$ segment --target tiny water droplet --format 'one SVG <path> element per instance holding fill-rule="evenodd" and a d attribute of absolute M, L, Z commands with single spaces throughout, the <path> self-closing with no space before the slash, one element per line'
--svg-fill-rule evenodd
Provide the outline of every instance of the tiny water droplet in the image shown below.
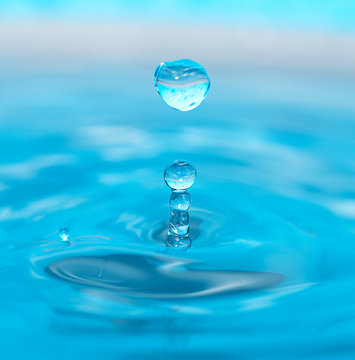
<path fill-rule="evenodd" d="M 210 80 L 206 71 L 200 64 L 188 59 L 174 61 L 161 63 L 155 70 L 154 79 L 154 84 L 158 92 L 164 101 L 171 107 L 183 111 L 191 110 L 200 105 L 207 96 L 210 86 Z"/>
<path fill-rule="evenodd" d="M 185 161 L 177 161 L 165 169 L 164 176 L 165 181 L 168 186 L 173 190 L 185 190 L 191 187 L 195 181 L 196 177 L 196 169 Z"/>
<path fill-rule="evenodd" d="M 65 228 L 63 228 L 59 230 L 59 235 L 62 241 L 68 241 L 69 239 L 69 230 Z"/>

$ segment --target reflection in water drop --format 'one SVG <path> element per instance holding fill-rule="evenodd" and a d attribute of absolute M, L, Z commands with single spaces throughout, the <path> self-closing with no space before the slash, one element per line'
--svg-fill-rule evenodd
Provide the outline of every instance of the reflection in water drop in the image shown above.
<path fill-rule="evenodd" d="M 235 293 L 240 291 L 262 289 L 276 284 L 284 278 L 281 274 L 270 273 L 235 271 L 197 270 L 194 263 L 194 268 L 186 261 L 152 255 L 124 254 L 116 254 L 115 255 L 88 257 L 73 257 L 60 260 L 53 263 L 47 267 L 46 271 L 51 275 L 71 282 L 93 287 L 103 290 L 118 292 L 122 296 L 163 299 L 192 298 L 221 295 L 227 293 Z"/>
<path fill-rule="evenodd" d="M 206 70 L 199 64 L 191 60 L 184 59 L 175 61 L 161 63 L 155 70 L 154 79 L 154 84 L 158 92 L 164 101 L 170 106 L 181 111 L 188 111 L 200 105 L 207 95 L 210 87 L 210 81 Z"/>
<path fill-rule="evenodd" d="M 62 241 L 69 241 L 69 230 L 67 228 L 63 228 L 58 231 L 60 232 L 58 232 L 60 237 Z"/>

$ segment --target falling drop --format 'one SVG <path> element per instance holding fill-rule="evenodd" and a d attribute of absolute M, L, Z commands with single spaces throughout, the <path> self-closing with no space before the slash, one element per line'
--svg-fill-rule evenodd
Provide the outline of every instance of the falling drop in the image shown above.
<path fill-rule="evenodd" d="M 183 111 L 191 110 L 200 105 L 207 96 L 210 86 L 210 80 L 206 71 L 200 64 L 188 59 L 174 61 L 161 63 L 155 70 L 154 79 L 154 84 L 158 92 L 164 101 L 171 107 Z"/>
<path fill-rule="evenodd" d="M 62 241 L 69 241 L 69 230 L 65 228 L 63 228 L 59 230 L 59 235 Z"/>

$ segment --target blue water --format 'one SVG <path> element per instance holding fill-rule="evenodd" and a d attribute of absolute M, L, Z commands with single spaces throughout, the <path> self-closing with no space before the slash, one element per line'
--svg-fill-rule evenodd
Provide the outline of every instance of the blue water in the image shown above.
<path fill-rule="evenodd" d="M 355 108 L 352 98 L 355 85 L 350 77 L 334 78 L 327 74 L 275 72 L 226 73 L 215 68 L 209 71 L 214 85 L 206 101 L 195 110 L 182 113 L 165 106 L 152 87 L 151 70 L 139 69 L 97 69 L 57 73 L 16 71 L 2 74 L 0 86 L 1 116 L 0 208 L 1 236 L 0 269 L 1 278 L 0 319 L 2 359 L 197 359 L 353 359 L 355 355 L 354 334 L 355 324 L 354 265 L 355 205 Z M 187 159 L 197 168 L 198 178 L 191 189 L 190 226 L 191 247 L 187 249 L 168 248 L 165 243 L 168 229 L 170 189 L 164 184 L 164 168 L 175 159 Z M 64 227 L 70 232 L 66 242 L 59 235 Z"/>

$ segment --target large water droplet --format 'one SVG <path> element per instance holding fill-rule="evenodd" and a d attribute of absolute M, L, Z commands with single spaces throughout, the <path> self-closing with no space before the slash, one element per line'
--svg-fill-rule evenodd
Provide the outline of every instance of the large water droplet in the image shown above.
<path fill-rule="evenodd" d="M 154 79 L 154 84 L 158 92 L 164 101 L 170 106 L 181 111 L 187 111 L 195 108 L 200 105 L 207 95 L 210 87 L 210 80 L 206 71 L 201 65 L 191 60 L 185 59 L 174 61 L 161 63 L 155 70 Z"/>
<path fill-rule="evenodd" d="M 196 169 L 192 166 L 184 161 L 176 161 L 175 163 L 166 168 L 164 174 L 164 178 L 167 185 L 173 190 L 183 190 L 187 189 L 191 187 L 195 181 L 196 177 Z"/>

